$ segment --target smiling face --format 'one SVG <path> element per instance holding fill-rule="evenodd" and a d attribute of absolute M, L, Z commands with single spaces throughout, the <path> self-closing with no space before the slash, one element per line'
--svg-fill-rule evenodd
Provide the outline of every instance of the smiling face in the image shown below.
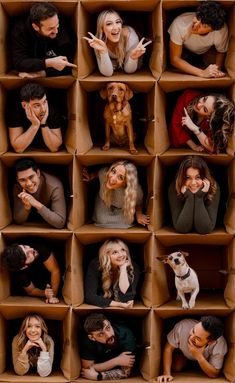
<path fill-rule="evenodd" d="M 38 119 L 41 121 L 45 115 L 46 111 L 48 107 L 48 103 L 46 95 L 45 95 L 40 99 L 35 99 L 28 101 L 30 102 L 22 101 L 22 106 L 25 110 L 28 104 L 29 105 Z"/>
<path fill-rule="evenodd" d="M 40 182 L 40 171 L 39 169 L 36 171 L 31 168 L 28 169 L 20 171 L 17 172 L 17 180 L 20 185 L 22 188 L 22 189 L 31 194 L 35 194 L 38 189 Z"/>
<path fill-rule="evenodd" d="M 191 167 L 187 169 L 186 174 L 185 186 L 193 193 L 195 194 L 199 189 L 203 188 L 203 181 L 199 172 L 199 170 Z"/>
<path fill-rule="evenodd" d="M 213 31 L 213 30 L 210 25 L 204 24 L 199 20 L 195 17 L 194 16 L 191 29 L 191 33 L 194 34 L 200 35 L 204 35 L 208 34 L 208 33 Z"/>
<path fill-rule="evenodd" d="M 42 335 L 42 330 L 40 322 L 34 317 L 31 317 L 29 320 L 28 325 L 26 328 L 25 332 L 28 339 L 33 342 L 38 340 Z"/>
<path fill-rule="evenodd" d="M 42 21 L 40 21 L 40 25 L 33 23 L 32 24 L 33 29 L 42 36 L 45 37 L 52 39 L 56 38 L 59 28 L 59 19 L 57 14 L 55 14 L 55 15 L 46 19 Z"/>
<path fill-rule="evenodd" d="M 89 339 L 103 344 L 114 345 L 116 341 L 115 333 L 114 332 L 113 328 L 108 320 L 104 320 L 103 325 L 103 329 L 95 331 L 93 331 L 89 334 L 88 335 Z"/>
<path fill-rule="evenodd" d="M 110 169 L 107 175 L 107 179 L 106 186 L 108 189 L 118 189 L 124 187 L 126 184 L 126 171 L 124 165 L 122 165 L 120 164 Z"/>
<path fill-rule="evenodd" d="M 105 18 L 103 26 L 103 32 L 107 40 L 112 43 L 118 43 L 120 39 L 122 28 L 122 21 L 120 17 L 117 13 L 108 13 L 106 17 Z"/>
<path fill-rule="evenodd" d="M 25 265 L 29 265 L 30 264 L 38 257 L 39 253 L 33 248 L 27 245 L 19 245 L 25 254 L 26 258 L 25 263 Z"/>
<path fill-rule="evenodd" d="M 210 336 L 210 333 L 205 330 L 202 325 L 201 322 L 199 322 L 192 328 L 189 335 L 189 339 L 193 344 L 195 346 L 199 348 L 204 346 L 208 344 L 211 341 L 207 338 Z"/>
<path fill-rule="evenodd" d="M 202 96 L 194 106 L 194 110 L 199 116 L 208 117 L 212 114 L 214 110 L 214 106 L 215 100 L 214 96 L 204 96 L 203 98 Z"/>
<path fill-rule="evenodd" d="M 112 267 L 115 268 L 122 266 L 126 261 L 127 259 L 127 252 L 125 248 L 125 247 L 120 244 L 113 244 L 112 247 L 113 248 L 109 250 L 109 254 Z"/>

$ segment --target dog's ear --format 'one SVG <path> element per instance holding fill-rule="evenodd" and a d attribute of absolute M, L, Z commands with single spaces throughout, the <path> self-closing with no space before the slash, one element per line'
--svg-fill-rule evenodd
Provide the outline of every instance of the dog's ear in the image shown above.
<path fill-rule="evenodd" d="M 99 93 L 102 99 L 106 99 L 107 97 L 107 86 L 105 86 L 105 87 L 101 89 Z"/>
<path fill-rule="evenodd" d="M 127 84 L 125 84 L 126 87 L 125 98 L 127 101 L 133 97 L 133 91 L 131 90 Z"/>
<path fill-rule="evenodd" d="M 155 257 L 160 261 L 166 263 L 167 261 L 168 256 L 166 255 L 161 255 L 163 256 Z"/>
<path fill-rule="evenodd" d="M 180 251 L 178 251 L 182 253 L 184 257 L 190 256 L 189 255 L 189 253 L 188 252 Z"/>

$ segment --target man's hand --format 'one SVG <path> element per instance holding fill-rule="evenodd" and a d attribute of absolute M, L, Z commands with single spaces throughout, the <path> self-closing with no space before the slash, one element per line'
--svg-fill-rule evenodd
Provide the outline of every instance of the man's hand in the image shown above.
<path fill-rule="evenodd" d="M 30 207 L 35 207 L 36 209 L 40 209 L 43 205 L 38 201 L 30 194 L 24 191 L 22 191 L 22 192 L 18 194 L 18 196 L 21 200 L 24 205 L 24 206 L 26 210 L 30 210 L 32 208 Z"/>
<path fill-rule="evenodd" d="M 31 122 L 32 125 L 38 128 L 39 128 L 40 124 L 40 121 L 35 114 L 30 104 L 28 102 L 25 107 L 25 111 L 27 119 Z"/>
<path fill-rule="evenodd" d="M 217 65 L 215 64 L 210 64 L 208 67 L 203 70 L 202 71 L 202 76 L 200 77 L 207 78 L 218 78 L 225 77 L 225 73 L 219 70 Z"/>
<path fill-rule="evenodd" d="M 53 304 L 59 303 L 59 300 L 56 296 L 55 298 L 53 290 L 50 285 L 51 284 L 47 284 L 45 291 L 45 295 L 47 299 L 46 298 L 46 303 Z"/>
<path fill-rule="evenodd" d="M 20 78 L 28 78 L 30 79 L 35 78 L 46 77 L 46 73 L 45 70 L 41 70 L 43 71 L 31 72 L 19 72 L 18 75 Z"/>
<path fill-rule="evenodd" d="M 135 355 L 132 354 L 132 352 L 128 351 L 124 352 L 123 352 L 116 358 L 117 362 L 117 365 L 123 367 L 127 367 L 131 368 L 134 364 L 135 360 Z"/>
<path fill-rule="evenodd" d="M 57 56 L 52 58 L 46 59 L 46 67 L 51 67 L 59 71 L 61 71 L 66 67 L 70 67 L 77 68 L 77 65 L 74 64 L 69 62 L 66 56 Z"/>
<path fill-rule="evenodd" d="M 46 106 L 45 115 L 43 117 L 40 122 L 42 124 L 46 124 L 49 113 L 49 108 L 48 103 L 47 101 Z"/>
<path fill-rule="evenodd" d="M 196 360 L 202 356 L 205 349 L 206 345 L 202 346 L 203 347 L 198 347 L 194 345 L 190 339 L 189 337 L 188 342 L 188 347 L 189 351 Z"/>
<path fill-rule="evenodd" d="M 158 376 L 157 379 L 157 383 L 166 383 L 172 381 L 173 381 L 174 378 L 170 375 L 160 375 L 162 376 Z"/>
<path fill-rule="evenodd" d="M 86 379 L 95 380 L 97 380 L 97 377 L 98 373 L 92 365 L 90 368 L 82 368 L 81 371 L 81 376 Z"/>

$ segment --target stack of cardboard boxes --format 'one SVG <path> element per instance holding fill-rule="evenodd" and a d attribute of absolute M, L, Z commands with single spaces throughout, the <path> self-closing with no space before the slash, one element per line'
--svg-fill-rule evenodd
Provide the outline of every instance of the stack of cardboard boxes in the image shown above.
<path fill-rule="evenodd" d="M 64 149 L 55 154 L 44 151 L 26 151 L 22 154 L 16 154 L 10 148 L 5 117 L 6 102 L 8 93 L 22 86 L 27 81 L 18 78 L 12 70 L 9 58 L 8 38 L 12 20 L 23 12 L 27 12 L 33 2 L 8 0 L 0 2 L 0 212 L 0 250 L 10 243 L 26 236 L 44 238 L 56 243 L 56 256 L 62 268 L 63 276 L 62 296 L 59 304 L 49 305 L 39 298 L 13 296 L 11 276 L 4 270 L 0 270 L 0 382 L 41 382 L 42 378 L 36 375 L 16 376 L 11 361 L 11 340 L 18 330 L 22 318 L 29 312 L 37 312 L 44 317 L 55 338 L 56 344 L 55 352 L 56 358 L 54 372 L 42 381 L 54 383 L 85 380 L 80 377 L 79 334 L 85 315 L 102 309 L 84 303 L 84 275 L 88 260 L 97 255 L 100 245 L 109 237 L 119 237 L 127 243 L 132 257 L 144 270 L 141 290 L 133 308 L 127 310 L 110 308 L 104 310 L 111 319 L 125 321 L 135 331 L 142 356 L 140 362 L 138 375 L 124 381 L 133 382 L 150 381 L 162 372 L 162 353 L 167 334 L 176 322 L 183 318 L 212 314 L 221 317 L 225 324 L 229 351 L 225 358 L 224 373 L 216 382 L 235 381 L 235 206 L 234 137 L 231 138 L 228 153 L 216 155 L 202 154 L 212 170 L 222 189 L 221 212 L 216 229 L 209 235 L 191 234 L 178 234 L 172 229 L 167 198 L 167 188 L 184 156 L 193 152 L 187 150 L 170 148 L 167 125 L 179 91 L 188 88 L 213 89 L 223 91 L 235 101 L 235 2 L 231 0 L 222 1 L 227 11 L 230 40 L 226 63 L 227 76 L 221 79 L 203 79 L 171 71 L 167 57 L 168 45 L 167 29 L 173 18 L 184 11 L 193 10 L 199 3 L 195 0 L 121 0 L 117 1 L 107 0 L 63 0 L 53 2 L 61 13 L 69 17 L 77 37 L 76 62 L 79 70 L 73 72 L 73 76 L 41 79 L 37 81 L 47 88 L 63 91 L 67 99 L 68 122 L 64 142 Z M 137 165 L 141 184 L 144 191 L 145 210 L 150 214 L 150 225 L 146 228 L 137 225 L 127 230 L 99 228 L 90 223 L 97 185 L 88 185 L 82 181 L 82 167 L 90 169 L 114 162 L 119 159 L 129 159 Z M 66 228 L 59 230 L 43 225 L 35 224 L 15 225 L 12 220 L 10 191 L 13 180 L 12 166 L 17 159 L 28 156 L 34 158 L 40 165 L 61 177 L 66 191 L 68 212 Z M 113 8 L 120 12 L 126 23 L 154 41 L 148 47 L 143 69 L 131 75 L 117 72 L 110 79 L 98 74 L 94 53 L 82 36 L 86 36 L 88 31 L 95 32 L 97 15 L 102 9 Z M 105 153 L 100 149 L 103 142 L 104 128 L 102 117 L 104 105 L 99 96 L 99 91 L 108 81 L 124 81 L 135 92 L 131 102 L 135 125 L 140 138 L 137 155 L 131 155 L 128 150 L 113 147 Z M 189 263 L 197 272 L 201 289 L 194 308 L 186 311 L 181 308 L 181 304 L 175 300 L 174 276 L 171 269 L 164 266 L 156 257 L 180 249 L 190 252 Z M 174 382 L 210 382 L 200 370 L 174 374 Z"/>

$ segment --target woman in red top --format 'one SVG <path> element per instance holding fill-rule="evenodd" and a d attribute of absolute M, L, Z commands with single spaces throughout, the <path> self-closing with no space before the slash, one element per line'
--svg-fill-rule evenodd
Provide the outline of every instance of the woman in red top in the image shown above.
<path fill-rule="evenodd" d="M 170 142 L 173 147 L 181 147 L 187 145 L 192 149 L 200 152 L 205 151 L 217 153 L 225 149 L 226 149 L 229 137 L 232 133 L 235 114 L 235 107 L 234 103 L 221 94 L 213 93 L 206 94 L 196 90 L 185 90 L 178 99 L 174 109 L 169 129 Z"/>

